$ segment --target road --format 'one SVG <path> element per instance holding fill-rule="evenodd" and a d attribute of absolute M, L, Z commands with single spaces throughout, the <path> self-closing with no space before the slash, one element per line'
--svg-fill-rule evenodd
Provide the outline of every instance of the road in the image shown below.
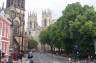
<path fill-rule="evenodd" d="M 33 62 L 36 63 L 69 63 L 68 59 L 63 57 L 58 56 L 50 54 L 51 53 L 42 53 L 37 52 L 33 53 L 34 57 L 33 58 Z"/>
<path fill-rule="evenodd" d="M 69 59 L 64 57 L 54 55 L 49 53 L 43 53 L 45 52 L 42 53 L 38 52 L 34 52 L 33 54 L 33 58 L 32 59 L 34 63 L 71 63 L 67 60 Z M 12 63 L 28 63 L 30 62 L 26 61 L 26 57 L 24 60 L 23 58 L 23 62 L 19 61 L 19 60 Z"/>
<path fill-rule="evenodd" d="M 86 63 L 86 62 L 82 60 L 82 61 L 73 62 L 69 62 L 68 59 L 68 58 L 55 55 L 48 53 L 43 53 L 45 52 L 42 53 L 38 52 L 34 52 L 33 54 L 33 58 L 32 59 L 34 63 Z M 23 60 L 22 62 L 19 60 L 12 63 L 29 63 L 27 58 L 23 58 Z M 94 63 L 96 62 L 92 62 L 90 63 Z M 27 60 L 26 61 L 26 59 L 27 59 Z"/>

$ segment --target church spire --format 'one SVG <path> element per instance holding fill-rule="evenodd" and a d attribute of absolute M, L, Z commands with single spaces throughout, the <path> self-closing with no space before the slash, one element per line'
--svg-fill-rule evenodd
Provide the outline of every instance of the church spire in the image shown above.
<path fill-rule="evenodd" d="M 2 5 L 2 9 L 4 9 L 4 2 Z"/>

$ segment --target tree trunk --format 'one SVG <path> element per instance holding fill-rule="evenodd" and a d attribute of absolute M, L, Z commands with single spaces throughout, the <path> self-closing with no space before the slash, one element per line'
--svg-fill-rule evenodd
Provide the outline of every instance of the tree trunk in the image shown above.
<path fill-rule="evenodd" d="M 59 49 L 59 54 L 60 52 L 60 47 Z"/>
<path fill-rule="evenodd" d="M 45 44 L 44 45 L 44 51 L 46 51 Z"/>
<path fill-rule="evenodd" d="M 51 51 L 53 54 L 53 46 L 51 46 Z"/>
<path fill-rule="evenodd" d="M 54 48 L 54 53 L 55 51 L 55 46 Z"/>

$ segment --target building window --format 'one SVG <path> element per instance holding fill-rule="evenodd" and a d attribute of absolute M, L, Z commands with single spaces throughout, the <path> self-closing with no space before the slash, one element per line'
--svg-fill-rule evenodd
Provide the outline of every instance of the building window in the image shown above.
<path fill-rule="evenodd" d="M 16 23 L 15 21 L 13 25 L 14 29 L 14 33 L 18 33 L 19 31 L 19 24 L 16 20 Z"/>
<path fill-rule="evenodd" d="M 34 23 L 32 23 L 32 29 L 34 29 Z"/>
<path fill-rule="evenodd" d="M 12 19 L 14 19 L 16 17 L 16 13 L 13 11 L 11 11 L 10 14 Z"/>
<path fill-rule="evenodd" d="M 24 5 L 24 1 L 21 1 L 22 5 L 21 3 L 21 8 L 24 9 L 25 3 Z"/>
<path fill-rule="evenodd" d="M 6 24 L 4 24 L 4 35 L 6 38 Z"/>
<path fill-rule="evenodd" d="M 32 21 L 30 19 L 29 26 L 31 29 L 32 27 Z"/>
<path fill-rule="evenodd" d="M 44 27 L 48 26 L 47 25 L 47 20 L 45 18 L 44 23 Z"/>
<path fill-rule="evenodd" d="M 34 23 L 34 30 L 36 27 L 36 23 Z"/>
<path fill-rule="evenodd" d="M 0 36 L 2 33 L 2 23 L 0 23 Z"/>

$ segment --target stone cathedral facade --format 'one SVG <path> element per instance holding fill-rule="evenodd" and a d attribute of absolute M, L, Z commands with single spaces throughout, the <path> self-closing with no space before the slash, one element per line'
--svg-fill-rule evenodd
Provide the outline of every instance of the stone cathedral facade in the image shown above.
<path fill-rule="evenodd" d="M 24 30 L 25 20 L 25 0 L 7 0 L 6 3 L 6 10 L 5 8 L 6 17 L 10 18 L 12 22 L 13 30 L 13 42 L 16 44 L 18 44 L 18 48 L 20 48 L 20 50 L 23 50 L 28 46 L 24 44 L 26 44 L 25 41 L 25 36 L 24 36 L 25 34 Z"/>
<path fill-rule="evenodd" d="M 46 10 L 48 11 L 42 11 L 42 27 L 44 28 L 48 27 L 51 23 L 52 21 L 52 15 L 50 10 Z"/>
<path fill-rule="evenodd" d="M 42 17 L 41 26 L 38 25 L 37 18 L 37 14 L 35 12 L 31 13 L 28 13 L 28 17 L 27 28 L 27 34 L 28 36 L 32 36 L 34 40 L 36 40 L 37 41 L 39 45 L 38 44 L 38 49 L 41 50 L 41 45 L 39 39 L 40 32 L 44 29 L 45 29 L 51 24 L 55 23 L 57 21 L 52 19 L 52 14 L 50 10 L 44 10 L 46 11 L 42 11 Z"/>

